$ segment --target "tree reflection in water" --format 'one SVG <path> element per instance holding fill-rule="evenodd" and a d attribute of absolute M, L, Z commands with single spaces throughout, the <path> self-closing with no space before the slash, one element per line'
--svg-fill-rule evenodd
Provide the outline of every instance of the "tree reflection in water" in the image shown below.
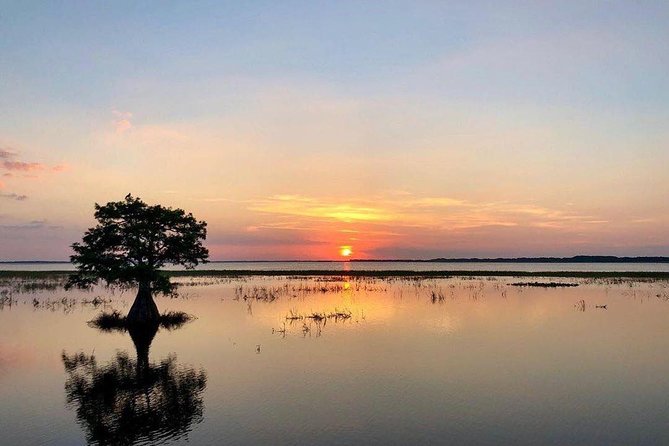
<path fill-rule="evenodd" d="M 191 425 L 202 421 L 204 408 L 202 394 L 206 386 L 206 372 L 179 364 L 175 355 L 171 355 L 157 363 L 148 362 L 150 345 L 158 330 L 158 326 L 128 329 L 136 349 L 137 359 L 133 360 L 126 352 L 118 352 L 110 362 L 100 365 L 95 356 L 82 353 L 70 355 L 63 352 L 62 358 L 67 377 L 65 385 L 66 399 L 68 406 L 76 409 L 77 419 L 84 430 L 88 444 L 105 445 L 129 445 L 141 443 L 155 444 L 184 437 L 190 431 Z"/>

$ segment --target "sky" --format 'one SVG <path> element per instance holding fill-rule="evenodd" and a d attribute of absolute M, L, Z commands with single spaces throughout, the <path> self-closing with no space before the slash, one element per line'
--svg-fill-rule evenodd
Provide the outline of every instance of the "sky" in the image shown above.
<path fill-rule="evenodd" d="M 93 204 L 121 200 L 128 192 L 148 202 L 183 208 L 208 223 L 207 247 L 215 260 L 306 259 L 373 258 L 493 257 L 595 255 L 669 255 L 669 1 L 286 1 L 212 2 L 130 1 L 79 1 L 45 2 L 0 0 L 0 260 L 59 260 L 68 258 L 71 246 L 93 223 Z"/>

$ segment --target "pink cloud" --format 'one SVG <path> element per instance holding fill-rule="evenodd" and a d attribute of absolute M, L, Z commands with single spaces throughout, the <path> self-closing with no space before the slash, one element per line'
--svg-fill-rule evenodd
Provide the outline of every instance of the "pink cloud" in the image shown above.
<path fill-rule="evenodd" d="M 112 112 L 116 118 L 114 121 L 115 131 L 118 134 L 122 134 L 131 129 L 133 126 L 130 120 L 132 117 L 132 113 L 128 112 L 122 112 L 117 110 L 113 110 Z"/>
<path fill-rule="evenodd" d="M 54 165 L 51 169 L 52 171 L 57 172 L 62 172 L 68 170 L 69 170 L 70 166 L 68 164 L 64 163 L 62 164 Z"/>
<path fill-rule="evenodd" d="M 45 166 L 41 163 L 32 162 L 12 161 L 3 161 L 3 167 L 8 170 L 13 171 L 19 171 L 28 172 L 40 170 L 44 170 Z"/>
<path fill-rule="evenodd" d="M 0 148 L 0 159 L 9 159 L 13 158 L 17 155 L 16 152 L 6 149 Z"/>

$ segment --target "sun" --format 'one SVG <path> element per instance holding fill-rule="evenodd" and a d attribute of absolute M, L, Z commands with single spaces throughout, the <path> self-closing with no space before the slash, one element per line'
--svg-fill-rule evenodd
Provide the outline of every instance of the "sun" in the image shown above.
<path fill-rule="evenodd" d="M 353 253 L 351 246 L 341 246 L 340 249 L 340 255 L 344 257 L 350 257 Z"/>

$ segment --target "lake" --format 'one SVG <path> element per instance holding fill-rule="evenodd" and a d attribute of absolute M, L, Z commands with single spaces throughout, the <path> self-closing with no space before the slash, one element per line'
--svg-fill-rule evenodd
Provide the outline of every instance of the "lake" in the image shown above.
<path fill-rule="evenodd" d="M 308 277 L 303 279 L 255 276 L 236 279 L 179 277 L 180 298 L 156 297 L 160 311 L 185 311 L 197 318 L 177 329 L 145 333 L 103 332 L 86 324 L 103 311 L 127 312 L 135 294 L 100 287 L 90 291 L 64 291 L 58 283 L 1 279 L 0 284 L 0 443 L 10 445 L 144 444 L 325 444 L 583 444 L 669 444 L 666 415 L 669 393 L 669 282 L 661 280 L 579 279 L 531 278 L 531 282 L 560 282 L 554 287 L 521 286 L 529 280 L 506 277 L 423 279 Z"/>
<path fill-rule="evenodd" d="M 216 270 L 223 271 L 230 270 L 273 271 L 321 270 L 330 271 L 382 271 L 386 270 L 409 271 L 517 271 L 540 272 L 581 271 L 596 272 L 669 272 L 669 263 L 608 263 L 600 262 L 594 263 L 570 262 L 550 263 L 528 262 L 422 262 L 408 261 L 380 262 L 318 261 L 256 261 L 252 262 L 216 261 L 200 265 L 195 270 Z M 54 270 L 71 271 L 75 269 L 71 263 L 67 262 L 34 263 L 26 262 L 19 263 L 0 263 L 0 271 L 50 271 Z M 167 267 L 166 270 L 183 270 L 183 267 Z"/>

